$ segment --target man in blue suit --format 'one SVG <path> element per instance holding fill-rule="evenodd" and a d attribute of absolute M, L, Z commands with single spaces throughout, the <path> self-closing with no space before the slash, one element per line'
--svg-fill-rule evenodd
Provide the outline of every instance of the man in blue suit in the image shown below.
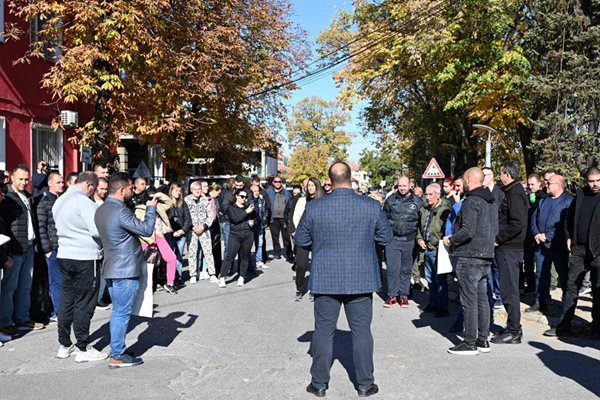
<path fill-rule="evenodd" d="M 393 237 L 390 225 L 378 202 L 368 197 L 356 195 L 352 189 L 350 168 L 346 163 L 338 162 L 329 167 L 329 175 L 334 190 L 330 195 L 320 198 L 309 203 L 296 230 L 295 239 L 296 245 L 312 250 L 312 263 L 309 287 L 315 298 L 314 303 L 315 330 L 312 338 L 311 349 L 313 360 L 311 370 L 312 379 L 306 391 L 319 397 L 325 396 L 329 381 L 333 352 L 333 338 L 340 309 L 343 303 L 353 339 L 353 357 L 358 385 L 357 390 L 360 397 L 371 396 L 379 391 L 374 381 L 373 340 L 370 328 L 372 317 L 372 293 L 380 289 L 381 283 L 376 250 L 376 243 L 383 245 L 391 243 Z"/>
<path fill-rule="evenodd" d="M 140 235 L 146 237 L 152 235 L 155 223 L 157 199 L 153 198 L 146 202 L 146 212 L 144 221 L 140 221 L 126 205 L 133 195 L 131 177 L 126 173 L 119 172 L 114 174 L 109 178 L 108 191 L 108 198 L 97 210 L 94 218 L 104 249 L 104 268 L 103 277 L 106 281 L 109 292 L 113 305 L 110 322 L 110 337 L 111 335 L 109 369 L 135 366 L 143 363 L 142 359 L 133 356 L 125 351 L 125 338 L 133 304 L 139 288 L 142 269 L 147 267 L 139 240 Z"/>

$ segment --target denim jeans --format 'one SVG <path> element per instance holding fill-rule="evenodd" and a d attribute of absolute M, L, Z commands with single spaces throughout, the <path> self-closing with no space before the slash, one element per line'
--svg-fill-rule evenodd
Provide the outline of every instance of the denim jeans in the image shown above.
<path fill-rule="evenodd" d="M 558 275 L 561 288 L 563 295 L 563 299 L 565 294 L 568 278 L 568 271 L 569 253 L 567 249 L 556 249 L 540 246 L 536 248 L 534 255 L 535 260 L 536 294 L 536 302 L 541 306 L 547 305 L 551 300 L 550 292 L 551 282 L 551 270 L 553 263 Z"/>
<path fill-rule="evenodd" d="M 260 222 L 253 227 L 254 233 L 255 257 L 255 265 L 258 263 L 263 261 L 263 246 L 265 231 L 263 226 L 261 222 Z"/>
<path fill-rule="evenodd" d="M 411 273 L 414 260 L 415 244 L 415 240 L 402 241 L 394 238 L 392 243 L 386 246 L 386 257 L 387 273 L 388 297 L 405 296 L 409 296 Z"/>
<path fill-rule="evenodd" d="M 447 280 L 448 274 L 437 275 L 437 259 L 436 250 L 425 250 L 424 255 L 424 268 L 425 278 L 429 285 L 429 305 L 441 310 L 448 310 L 448 282 Z"/>
<path fill-rule="evenodd" d="M 107 279 L 107 284 L 111 298 L 113 303 L 113 307 L 110 319 L 110 356 L 119 360 L 126 350 L 125 338 L 134 302 L 140 285 L 139 278 L 118 279 Z"/>
<path fill-rule="evenodd" d="M 224 244 L 224 248 L 227 249 L 227 247 L 230 231 L 230 223 L 228 222 L 222 222 L 221 225 L 222 236 Z"/>
<path fill-rule="evenodd" d="M 493 296 L 496 301 L 502 302 L 502 299 L 500 291 L 500 278 L 499 267 L 497 262 L 495 258 L 492 261 L 490 274 L 488 278 L 488 283 L 492 291 Z"/>
<path fill-rule="evenodd" d="M 13 314 L 17 323 L 30 321 L 29 312 L 31 301 L 31 291 L 34 262 L 34 244 L 28 245 L 24 254 L 16 255 L 12 256 L 13 262 L 13 266 L 4 270 L 4 274 L 1 282 L 0 313 L 0 327 L 6 327 L 12 325 L 12 321 Z"/>
<path fill-rule="evenodd" d="M 464 315 L 464 339 L 467 344 L 474 345 L 477 339 L 483 340 L 487 340 L 489 335 L 490 315 L 490 311 L 487 293 L 487 278 L 490 271 L 491 260 L 459 257 L 456 266 L 456 273 L 459 283 L 461 303 Z"/>
<path fill-rule="evenodd" d="M 181 283 L 181 278 L 183 275 L 183 255 L 185 252 L 185 246 L 187 242 L 187 236 L 183 235 L 183 236 L 177 238 L 169 235 L 169 244 L 173 250 L 177 259 L 177 264 L 175 267 L 175 271 L 177 276 L 177 280 Z"/>
<path fill-rule="evenodd" d="M 57 316 L 59 312 L 61 303 L 61 284 L 62 276 L 58 265 L 57 256 L 57 250 L 53 250 L 50 254 L 46 259 L 48 269 L 49 289 L 49 293 L 53 306 L 52 316 Z"/>

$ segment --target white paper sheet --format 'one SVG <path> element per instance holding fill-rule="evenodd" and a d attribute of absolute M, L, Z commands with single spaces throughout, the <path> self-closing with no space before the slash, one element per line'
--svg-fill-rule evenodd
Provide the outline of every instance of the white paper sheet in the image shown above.
<path fill-rule="evenodd" d="M 437 262 L 437 274 L 444 274 L 452 272 L 453 268 L 450 259 L 449 255 L 448 250 L 441 240 L 438 247 Z"/>
<path fill-rule="evenodd" d="M 7 235 L 0 234 L 0 246 L 5 244 L 7 243 L 11 240 L 10 237 L 6 236 Z"/>
<path fill-rule="evenodd" d="M 133 306 L 132 315 L 138 315 L 144 317 L 153 318 L 153 299 L 152 280 L 154 264 L 150 264 L 148 263 L 145 271 L 140 277 L 140 286 Z"/>

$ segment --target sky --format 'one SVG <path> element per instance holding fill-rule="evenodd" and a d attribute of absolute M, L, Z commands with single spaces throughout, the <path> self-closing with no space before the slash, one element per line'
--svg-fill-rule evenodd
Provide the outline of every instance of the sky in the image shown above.
<path fill-rule="evenodd" d="M 308 34 L 308 42 L 316 49 L 316 39 L 320 31 L 324 30 L 329 26 L 331 21 L 340 9 L 351 9 L 352 5 L 350 0 L 291 0 L 294 7 L 293 20 L 305 30 Z M 307 84 L 300 83 L 301 87 L 293 93 L 293 97 L 285 103 L 291 106 L 295 104 L 306 97 L 318 96 L 328 101 L 335 100 L 338 92 L 332 77 L 332 73 L 315 82 Z M 349 148 L 349 155 L 351 161 L 357 162 L 360 158 L 359 154 L 365 147 L 369 147 L 372 142 L 362 136 L 359 124 L 359 119 L 360 107 L 355 107 L 351 113 L 352 120 L 344 127 L 344 131 L 355 133 L 352 144 Z M 290 151 L 286 148 L 288 156 Z M 316 51 L 312 53 L 316 57 Z"/>

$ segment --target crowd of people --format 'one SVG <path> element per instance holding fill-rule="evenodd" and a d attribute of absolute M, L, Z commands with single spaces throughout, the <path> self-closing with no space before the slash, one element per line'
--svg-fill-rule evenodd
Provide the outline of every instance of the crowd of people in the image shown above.
<path fill-rule="evenodd" d="M 315 249 L 305 236 L 298 240 L 298 229 L 316 200 L 332 195 L 335 187 L 330 178 L 323 183 L 313 176 L 287 190 L 280 176 L 273 176 L 266 189 L 256 175 L 250 181 L 240 175 L 230 179 L 224 187 L 199 179 L 186 188 L 176 182 L 154 188 L 147 179 L 116 172 L 111 174 L 108 165 L 98 164 L 92 170 L 64 177 L 41 161 L 32 175 L 26 165 L 17 164 L 9 175 L 3 175 L 0 196 L 0 231 L 9 241 L 0 246 L 1 285 L 0 322 L 0 344 L 27 331 L 45 328 L 43 323 L 57 323 L 59 347 L 57 358 L 67 358 L 74 354 L 76 363 L 109 359 L 109 368 L 138 365 L 143 361 L 125 351 L 125 335 L 139 281 L 149 259 L 155 264 L 154 289 L 175 295 L 183 288 L 203 280 L 225 289 L 235 279 L 241 288 L 256 271 L 269 269 L 269 260 L 285 258 L 295 272 L 295 301 L 320 294 L 312 273 Z M 600 169 L 591 166 L 584 174 L 585 183 L 572 194 L 558 171 L 547 171 L 542 175 L 532 174 L 522 181 L 520 164 L 511 160 L 501 164 L 498 183 L 491 168 L 470 168 L 463 175 L 419 188 L 411 178 L 402 175 L 389 192 L 375 191 L 369 196 L 377 201 L 391 235 L 389 240 L 379 240 L 375 250 L 384 288 L 372 288 L 385 297 L 384 308 L 409 308 L 414 290 L 422 290 L 421 277 L 426 281 L 430 299 L 422 311 L 440 318 L 449 317 L 449 284 L 458 281 L 461 308 L 450 331 L 463 334 L 464 341 L 448 350 L 451 354 L 473 355 L 490 351 L 489 337 L 494 308 L 505 307 L 508 317 L 506 327 L 492 335 L 492 344 L 518 344 L 522 341 L 520 293 L 535 293 L 535 301 L 525 312 L 546 312 L 551 303 L 552 267 L 558 275 L 556 285 L 562 292 L 560 323 L 544 333 L 549 336 L 569 335 L 579 294 L 593 291 L 592 336 L 600 337 L 600 298 L 598 276 L 600 268 Z M 112 308 L 110 355 L 96 350 L 88 342 L 90 323 L 96 309 Z M 47 270 L 47 290 L 49 298 L 45 322 L 30 317 L 34 264 L 42 262 Z M 452 273 L 438 273 L 440 248 L 447 246 Z M 267 227 L 273 246 L 272 254 L 266 252 Z M 351 184 L 343 187 L 356 195 L 364 194 Z M 361 223 L 360 213 L 352 217 Z M 72 344 L 71 329 L 77 342 Z"/>

